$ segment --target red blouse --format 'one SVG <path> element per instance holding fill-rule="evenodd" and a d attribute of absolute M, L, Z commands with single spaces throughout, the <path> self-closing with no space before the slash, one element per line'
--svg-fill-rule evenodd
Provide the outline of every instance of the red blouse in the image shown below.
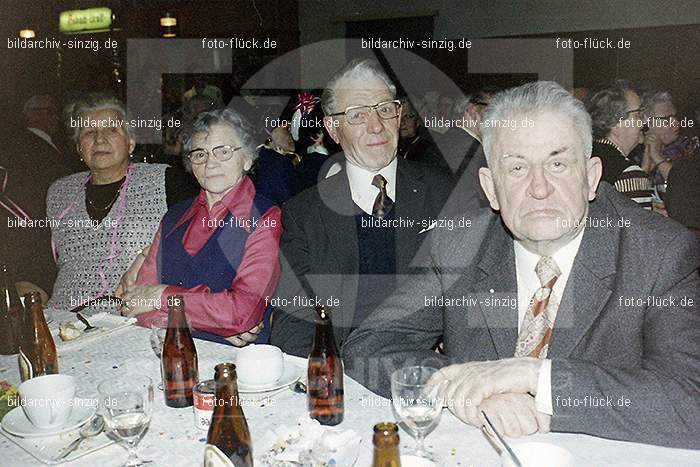
<path fill-rule="evenodd" d="M 182 295 L 185 299 L 188 320 L 191 326 L 195 329 L 223 336 L 233 336 L 249 330 L 258 324 L 276 287 L 280 275 L 279 246 L 282 229 L 280 208 L 274 205 L 258 219 L 255 229 L 246 241 L 244 255 L 230 288 L 214 294 L 207 285 L 199 285 L 193 288 L 186 288 L 170 285 L 163 292 L 159 309 L 138 315 L 138 325 L 150 326 L 151 321 L 167 312 L 168 296 Z M 191 256 L 197 254 L 215 232 L 216 221 L 223 220 L 231 213 L 245 230 L 250 234 L 251 214 L 255 192 L 253 182 L 245 175 L 237 186 L 209 209 L 204 189 L 172 230 L 189 221 L 182 241 L 185 249 Z M 155 285 L 161 283 L 157 267 L 157 257 L 162 233 L 162 222 L 152 243 L 149 253 L 140 270 L 136 282 L 140 285 Z"/>

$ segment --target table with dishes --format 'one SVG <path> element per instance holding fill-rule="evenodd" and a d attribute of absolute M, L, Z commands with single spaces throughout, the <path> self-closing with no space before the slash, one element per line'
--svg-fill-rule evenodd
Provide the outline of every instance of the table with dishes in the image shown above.
<path fill-rule="evenodd" d="M 139 375 L 149 376 L 156 384 L 161 380 L 160 362 L 152 346 L 153 330 L 136 326 L 130 321 L 120 321 L 118 325 L 108 326 L 86 338 L 64 343 L 57 337 L 60 373 L 73 376 L 77 382 L 76 397 L 83 402 L 75 405 L 65 426 L 47 433 L 35 433 L 21 410 L 8 413 L 3 419 L 0 440 L 0 466 L 27 466 L 63 463 L 68 466 L 96 466 L 106 467 L 122 465 L 127 455 L 126 449 L 103 433 L 86 439 L 79 448 L 63 461 L 54 461 L 65 447 L 79 436 L 80 427 L 90 420 L 98 401 L 98 385 L 105 381 L 136 381 Z M 306 377 L 306 359 L 284 355 L 285 371 L 281 381 L 271 386 L 246 392 L 241 388 L 241 396 L 253 444 L 256 465 L 275 465 L 272 448 L 279 450 L 282 440 L 321 432 L 319 425 L 313 425 L 308 416 L 306 395 L 293 383 Z M 549 433 L 530 436 L 526 439 L 508 440 L 514 445 L 525 442 L 543 442 L 563 447 L 571 453 L 576 466 L 673 466 L 700 465 L 700 452 L 609 440 L 578 434 Z M 139 457 L 154 466 L 201 466 L 208 432 L 195 425 L 193 407 L 175 409 L 166 406 L 162 392 L 156 389 L 149 429 L 137 447 Z M 389 401 L 372 393 L 345 375 L 345 415 L 342 423 L 334 427 L 324 427 L 326 440 L 330 431 L 341 442 L 338 465 L 370 466 L 372 462 L 372 427 L 376 422 L 397 420 Z M 501 466 L 500 455 L 481 430 L 464 424 L 444 408 L 438 425 L 425 439 L 426 447 L 439 455 L 441 466 Z M 215 365 L 222 362 L 236 362 L 237 348 L 196 339 L 200 380 L 213 378 Z M 20 379 L 16 356 L 0 356 L 0 378 L 18 387 Z M 46 311 L 53 329 L 62 321 L 76 319 L 67 313 Z M 411 436 L 401 429 L 401 450 L 407 450 L 415 444 Z M 280 462 L 276 465 L 303 465 Z"/>

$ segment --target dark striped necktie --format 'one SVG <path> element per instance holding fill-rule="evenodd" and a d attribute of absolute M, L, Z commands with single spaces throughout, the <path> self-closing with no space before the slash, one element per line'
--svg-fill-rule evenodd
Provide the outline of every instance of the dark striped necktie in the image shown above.
<path fill-rule="evenodd" d="M 391 209 L 394 203 L 388 195 L 386 188 L 387 181 L 382 175 L 378 174 L 373 177 L 372 185 L 380 189 L 374 202 L 373 207 L 372 216 L 379 218 L 384 218 Z"/>

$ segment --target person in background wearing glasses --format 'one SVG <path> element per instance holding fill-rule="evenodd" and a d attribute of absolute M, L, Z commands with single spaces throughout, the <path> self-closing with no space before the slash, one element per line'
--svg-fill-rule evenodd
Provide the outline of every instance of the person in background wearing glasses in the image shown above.
<path fill-rule="evenodd" d="M 599 157 L 603 164 L 602 180 L 611 184 L 620 192 L 625 194 L 645 209 L 652 209 L 652 199 L 653 189 L 651 181 L 646 172 L 630 158 L 630 154 L 635 147 L 643 141 L 643 108 L 638 94 L 623 79 L 612 83 L 600 85 L 592 89 L 584 101 L 587 110 L 591 116 L 593 137 L 593 155 Z"/>
<path fill-rule="evenodd" d="M 700 143 L 697 137 L 691 138 L 680 134 L 680 121 L 671 94 L 666 91 L 653 90 L 645 93 L 642 97 L 642 105 L 645 109 L 645 121 L 644 144 L 635 149 L 633 155 L 641 167 L 651 176 L 657 192 L 661 198 L 660 203 L 665 202 L 666 186 L 674 163 L 683 158 L 691 157 L 697 153 Z"/>
<path fill-rule="evenodd" d="M 459 100 L 456 105 L 454 119 L 456 125 L 448 130 L 441 138 L 436 141 L 442 156 L 441 161 L 454 175 L 457 180 L 462 176 L 471 160 L 480 155 L 479 167 L 486 166 L 481 143 L 481 131 L 480 126 L 484 114 L 492 97 L 499 92 L 500 88 L 493 86 L 485 86 L 479 90 Z M 475 175 L 475 181 L 478 186 L 478 176 Z"/>
<path fill-rule="evenodd" d="M 488 207 L 489 203 L 483 191 L 480 186 L 478 173 L 480 168 L 488 167 L 481 142 L 481 127 L 483 116 L 486 111 L 491 100 L 501 90 L 498 86 L 488 85 L 458 101 L 456 108 L 455 120 L 456 126 L 447 131 L 442 138 L 436 140 L 438 152 L 435 157 L 443 163 L 453 175 L 456 183 L 455 189 L 464 203 L 472 199 L 478 202 L 478 207 Z"/>
<path fill-rule="evenodd" d="M 198 117 L 186 138 L 183 150 L 185 167 L 192 171 L 201 187 L 200 195 L 171 207 L 164 216 L 147 255 L 141 264 L 137 264 L 138 274 L 134 284 L 126 286 L 120 295 L 124 302 L 122 313 L 127 316 L 138 316 L 138 323 L 147 326 L 153 319 L 167 312 L 169 296 L 183 295 L 187 316 L 195 337 L 240 346 L 253 342 L 267 343 L 269 331 L 269 297 L 274 292 L 279 276 L 279 242 L 282 231 L 280 208 L 256 193 L 253 183 L 247 175 L 256 157 L 253 130 L 240 114 L 230 109 L 205 112 Z"/>
<path fill-rule="evenodd" d="M 50 244 L 51 232 L 49 227 L 16 229 L 10 226 L 16 221 L 30 218 L 34 220 L 46 219 L 46 195 L 51 184 L 59 179 L 83 169 L 74 154 L 65 154 L 64 146 L 57 136 L 59 125 L 58 109 L 54 97 L 47 95 L 34 95 L 27 100 L 22 109 L 25 122 L 24 128 L 10 128 L 8 132 L 3 131 L 2 146 L 4 150 L 0 152 L 0 244 L 3 261 L 17 270 L 16 280 L 29 281 L 33 286 L 29 288 L 50 295 L 57 273 L 56 262 L 52 259 Z M 31 183 L 26 182 L 31 174 Z M 9 125 L 12 119 L 7 119 Z"/>
<path fill-rule="evenodd" d="M 402 111 L 399 130 L 398 158 L 422 162 L 426 162 L 425 156 L 427 152 L 431 150 L 434 144 L 424 133 L 421 116 L 417 112 L 407 98 L 402 101 Z"/>
<path fill-rule="evenodd" d="M 293 355 L 307 356 L 311 348 L 314 331 L 314 310 L 315 298 L 325 305 L 330 305 L 337 344 L 341 344 L 347 335 L 394 290 L 401 276 L 413 272 L 412 264 L 422 242 L 438 217 L 450 193 L 450 181 L 448 175 L 418 163 L 396 158 L 402 107 L 393 84 L 375 61 L 367 60 L 350 62 L 332 77 L 322 95 L 323 122 L 332 139 L 341 146 L 344 155 L 339 170 L 290 200 L 282 207 L 284 230 L 281 242 L 282 275 L 277 293 L 279 306 L 275 308 L 272 331 L 272 343 Z"/>

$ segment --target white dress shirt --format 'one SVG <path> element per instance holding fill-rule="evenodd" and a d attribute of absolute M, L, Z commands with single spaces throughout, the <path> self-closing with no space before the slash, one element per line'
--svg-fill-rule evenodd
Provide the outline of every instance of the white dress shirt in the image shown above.
<path fill-rule="evenodd" d="M 471 136 L 479 142 L 481 143 L 481 137 L 475 133 L 473 129 L 472 129 L 467 126 L 463 126 L 459 128 L 461 128 Z"/>
<path fill-rule="evenodd" d="M 53 142 L 51 136 L 42 130 L 36 128 L 30 127 L 26 128 L 28 130 L 37 136 L 45 141 L 54 148 L 57 152 L 61 152 L 56 146 Z"/>
<path fill-rule="evenodd" d="M 375 175 L 381 174 L 386 181 L 386 189 L 388 197 L 395 202 L 396 200 L 396 177 L 397 159 L 395 158 L 390 164 L 378 171 L 371 171 L 353 164 L 348 160 L 346 160 L 346 169 L 350 187 L 352 200 L 366 213 L 372 215 L 375 200 L 380 190 L 372 184 L 373 179 Z"/>
<path fill-rule="evenodd" d="M 541 287 L 541 283 L 535 272 L 535 267 L 541 256 L 526 249 L 519 241 L 514 241 L 518 297 L 518 333 L 519 333 L 531 299 L 537 289 Z M 560 304 L 576 255 L 577 255 L 585 228 L 583 228 L 575 238 L 552 255 L 561 273 L 553 288 L 553 292 Z M 535 399 L 537 411 L 553 415 L 551 396 L 551 360 L 544 359 L 538 376 L 537 393 Z M 554 328 L 557 325 L 555 319 Z"/>

